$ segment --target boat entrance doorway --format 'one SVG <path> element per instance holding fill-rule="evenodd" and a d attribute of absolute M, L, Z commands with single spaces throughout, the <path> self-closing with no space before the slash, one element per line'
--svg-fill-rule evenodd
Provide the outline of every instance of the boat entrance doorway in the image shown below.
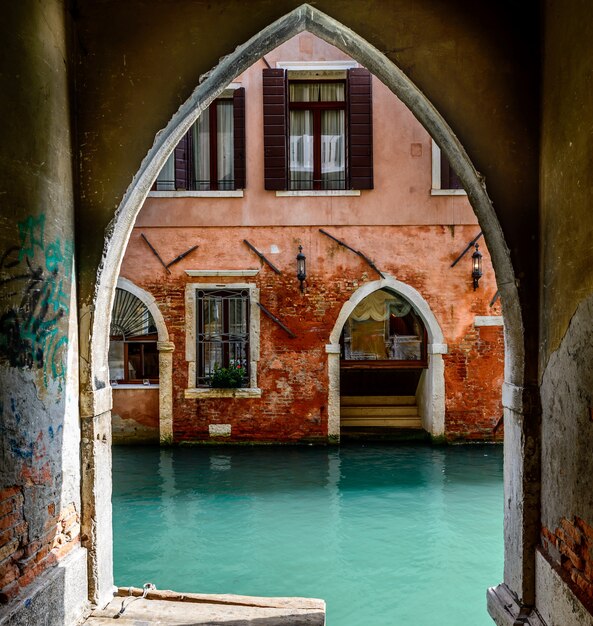
<path fill-rule="evenodd" d="M 409 301 L 397 294 L 386 289 L 380 289 L 367 296 L 356 306 L 344 324 L 340 340 L 341 351 L 340 368 L 340 426 L 342 438 L 391 438 L 412 437 L 424 433 L 416 397 L 425 371 L 428 367 L 427 354 L 427 332 L 422 320 Z"/>
<path fill-rule="evenodd" d="M 447 351 L 442 330 L 428 303 L 416 289 L 392 277 L 387 277 L 361 286 L 342 307 L 326 346 L 329 378 L 328 417 L 329 440 L 368 439 L 440 438 L 444 435 L 445 417 L 445 385 L 443 356 Z"/>

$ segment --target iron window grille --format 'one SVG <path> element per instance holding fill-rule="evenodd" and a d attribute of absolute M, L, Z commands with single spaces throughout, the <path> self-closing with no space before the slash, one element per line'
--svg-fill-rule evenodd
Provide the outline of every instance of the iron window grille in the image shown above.
<path fill-rule="evenodd" d="M 198 289 L 196 293 L 196 339 L 197 363 L 196 386 L 208 386 L 216 368 L 240 368 L 242 372 L 242 386 L 247 388 L 249 381 L 249 369 L 250 355 L 249 332 L 250 319 L 249 311 L 250 301 L 248 289 L 235 290 L 227 289 Z"/>

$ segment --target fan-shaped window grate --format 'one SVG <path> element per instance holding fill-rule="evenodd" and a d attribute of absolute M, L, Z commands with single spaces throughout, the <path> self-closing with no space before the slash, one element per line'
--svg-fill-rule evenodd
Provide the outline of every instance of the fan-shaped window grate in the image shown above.
<path fill-rule="evenodd" d="M 112 313 L 110 332 L 111 337 L 126 340 L 133 338 L 156 333 L 156 326 L 153 317 L 144 303 L 138 298 L 130 292 L 123 289 L 117 288 Z"/>

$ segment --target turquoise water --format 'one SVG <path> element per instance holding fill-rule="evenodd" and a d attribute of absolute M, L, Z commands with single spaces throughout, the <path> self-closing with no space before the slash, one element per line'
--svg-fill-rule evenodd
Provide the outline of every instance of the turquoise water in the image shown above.
<path fill-rule="evenodd" d="M 498 446 L 464 446 L 448 447 L 367 445 L 363 447 L 319 448 L 315 447 L 198 447 L 167 450 L 117 447 L 113 449 L 115 581 L 119 585 L 156 584 L 157 588 L 206 593 L 318 597 L 327 600 L 328 626 L 391 626 L 413 624 L 420 626 L 493 625 L 485 609 L 485 589 L 502 581 L 502 448 Z"/>

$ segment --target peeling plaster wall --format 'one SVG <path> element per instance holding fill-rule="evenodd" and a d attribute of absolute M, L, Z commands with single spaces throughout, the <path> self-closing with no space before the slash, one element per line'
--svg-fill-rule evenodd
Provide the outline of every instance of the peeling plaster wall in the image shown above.
<path fill-rule="evenodd" d="M 544 5 L 541 167 L 541 271 L 542 283 L 540 372 L 542 405 L 541 542 L 537 573 L 537 606 L 548 624 L 590 624 L 593 606 L 593 425 L 591 410 L 593 403 L 593 330 L 592 200 L 591 172 L 593 161 L 593 93 L 591 86 L 593 67 L 593 23 L 590 16 L 590 4 L 583 1 L 570 2 L 570 10 L 560 0 L 547 0 Z"/>
<path fill-rule="evenodd" d="M 0 93 L 12 95 L 0 98 L 3 149 L 0 159 L 0 371 L 0 606 L 0 624 L 70 623 L 79 618 L 87 604 L 85 551 L 80 546 L 80 432 L 78 418 L 78 354 L 74 251 L 74 208 L 70 112 L 68 27 L 63 2 L 53 0 L 41 2 L 27 1 L 5 5 L 3 12 L 3 52 L 0 56 Z M 16 598 L 24 602 L 25 609 L 15 616 L 10 604 Z M 60 601 L 47 601 L 50 592 Z"/>

